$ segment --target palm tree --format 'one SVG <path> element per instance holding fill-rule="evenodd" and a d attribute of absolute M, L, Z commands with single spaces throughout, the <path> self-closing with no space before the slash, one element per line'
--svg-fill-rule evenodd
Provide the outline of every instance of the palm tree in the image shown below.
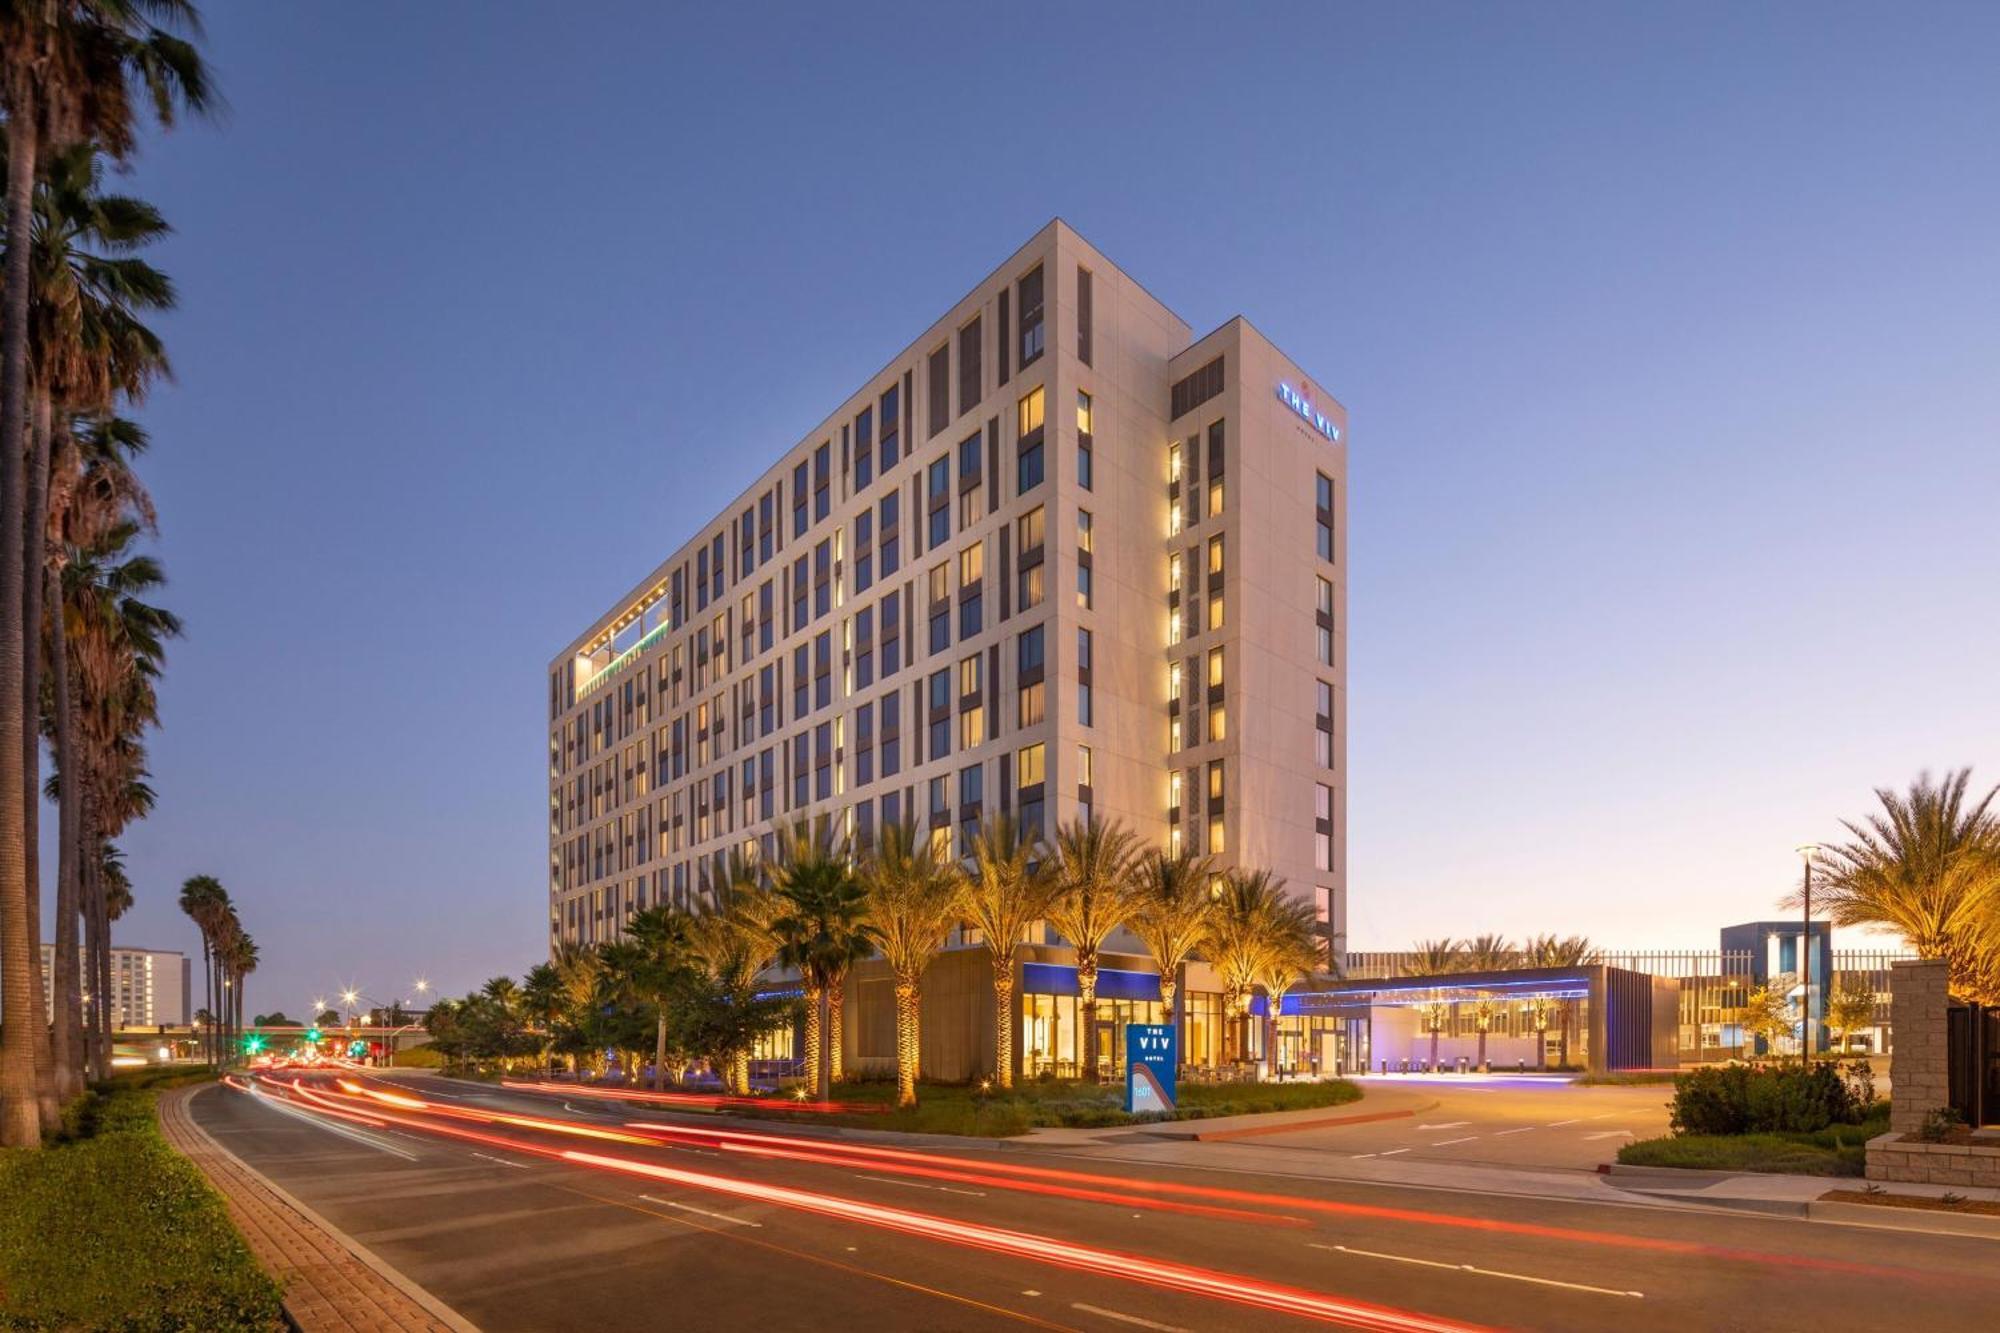
<path fill-rule="evenodd" d="M 875 929 L 865 921 L 865 894 L 848 865 L 844 849 L 836 849 L 802 825 L 794 829 L 772 874 L 774 888 L 783 906 L 771 929 L 777 940 L 779 963 L 798 970 L 810 1004 L 808 1072 L 820 1100 L 827 1100 L 834 1075 L 839 1036 L 836 1017 L 844 979 L 854 964 L 870 956 L 876 941 Z"/>
<path fill-rule="evenodd" d="M 1598 961 L 1599 953 L 1587 937 L 1575 936 L 1560 938 L 1551 935 L 1536 939 L 1529 948 L 1529 958 L 1533 965 L 1542 968 L 1576 968 L 1592 965 Z M 1560 1022 L 1559 1039 L 1559 1064 L 1567 1066 L 1569 1062 L 1572 1030 L 1576 1011 L 1576 1000 L 1565 999 L 1558 1002 Z"/>
<path fill-rule="evenodd" d="M 102 156 L 93 144 L 81 143 L 48 156 L 33 202 L 28 350 L 28 388 L 31 440 L 24 513 L 23 620 L 30 638 L 24 647 L 23 699 L 40 716 L 42 688 L 44 602 L 56 603 L 48 570 L 60 570 L 59 553 L 46 538 L 50 528 L 52 439 L 66 433 L 71 412 L 109 410 L 117 396 L 136 402 L 167 365 L 159 340 L 137 317 L 137 312 L 170 309 L 174 291 L 166 278 L 132 253 L 169 231 L 157 210 L 139 199 L 102 192 Z M 38 1063 L 50 1066 L 49 1096 L 74 1092 L 80 1074 L 71 1045 L 77 1032 L 66 1012 L 39 1034 Z M 31 801 L 23 829 L 30 913 L 39 920 L 39 808 Z M 41 726 L 23 731 L 24 790 L 39 790 Z M 63 969 L 72 988 L 57 1004 L 74 1004 L 74 969 Z M 59 886 L 57 911 L 75 912 L 74 900 L 65 906 Z"/>
<path fill-rule="evenodd" d="M 1464 947 L 1464 963 L 1466 970 L 1476 972 L 1505 970 L 1519 965 L 1521 953 L 1501 935 L 1485 934 L 1468 939 Z M 1477 1066 L 1482 1071 L 1487 1068 L 1487 1037 L 1497 1010 L 1496 1002 L 1489 991 L 1482 990 L 1474 1001 L 1474 1012 L 1478 1043 Z"/>
<path fill-rule="evenodd" d="M 1464 970 L 1464 947 L 1460 941 L 1445 938 L 1420 941 L 1410 956 L 1407 969 L 1410 975 L 1436 977 Z M 1438 1062 L 1440 1034 L 1450 1007 L 1433 993 L 1432 997 L 1422 1006 L 1422 1014 L 1430 1036 L 1430 1067 L 1436 1069 Z"/>
<path fill-rule="evenodd" d="M 1994 810 L 1998 787 L 1975 799 L 1969 794 L 1970 768 L 1948 773 L 1940 784 L 1921 773 L 1904 795 L 1883 787 L 1874 792 L 1882 809 L 1859 820 L 1842 820 L 1852 840 L 1825 848 L 1815 870 L 1814 900 L 1838 926 L 1881 926 L 1898 932 L 1921 957 L 1946 960 L 1951 992 L 1968 1000 L 2000 1005 L 2000 813 Z M 1782 904 L 1796 909 L 1800 897 L 1796 890 Z"/>
<path fill-rule="evenodd" d="M 912 824 L 885 826 L 877 842 L 860 861 L 859 876 L 876 939 L 893 978 L 896 1013 L 896 1059 L 899 1107 L 915 1107 L 921 1055 L 920 982 L 925 971 L 943 947 L 951 927 L 961 914 L 965 883 L 961 868 L 941 857 L 931 838 L 920 836 Z"/>
<path fill-rule="evenodd" d="M 1309 977 L 1322 958 L 1320 926 L 1311 904 L 1288 897 L 1274 906 L 1266 918 L 1263 956 L 1256 973 L 1256 981 L 1265 991 L 1267 1003 L 1264 1038 L 1265 1068 L 1274 1075 L 1280 1072 L 1278 1058 L 1278 1025 L 1283 997 L 1299 981 Z"/>
<path fill-rule="evenodd" d="M 102 417 L 73 432 L 66 415 L 59 417 L 51 479 L 47 634 L 50 677 L 43 723 L 57 763 L 49 784 L 59 809 L 54 1032 L 59 1088 L 65 1095 L 81 1090 L 86 1046 L 82 1026 L 79 921 L 87 851 L 84 803 L 93 782 L 84 762 L 86 711 L 92 723 L 88 737 L 97 768 L 112 760 L 129 767 L 144 767 L 135 736 L 151 719 L 150 677 L 156 674 L 163 640 L 179 629 L 176 619 L 141 602 L 138 595 L 158 583 L 158 566 L 148 558 L 122 560 L 131 534 L 153 528 L 152 503 L 131 469 L 131 460 L 147 446 L 144 432 L 130 421 Z M 88 672 L 78 656 L 91 660 Z"/>
<path fill-rule="evenodd" d="M 216 1009 L 217 933 L 229 901 L 227 893 L 217 878 L 199 873 L 184 881 L 179 899 L 180 910 L 196 925 L 201 940 L 204 982 L 204 1010 L 211 1016 L 204 1034 L 204 1058 L 212 1064 L 216 1061 L 213 1019 Z M 94 980 L 92 990 L 98 990 Z"/>
<path fill-rule="evenodd" d="M 739 851 L 729 855 L 714 885 L 711 898 L 690 922 L 690 942 L 693 958 L 707 976 L 715 993 L 723 995 L 751 995 L 754 979 L 770 960 L 776 945 L 771 926 L 780 914 L 777 898 L 764 883 L 761 867 Z M 748 1049 L 731 1049 L 726 1063 L 714 1071 L 727 1089 L 740 1095 L 749 1092 Z"/>
<path fill-rule="evenodd" d="M 1079 819 L 1058 829 L 1053 854 L 1054 891 L 1047 913 L 1050 925 L 1070 943 L 1075 952 L 1086 1059 L 1082 1062 L 1088 1080 L 1100 1079 L 1096 994 L 1100 950 L 1105 940 L 1133 913 L 1141 888 L 1135 876 L 1138 848 L 1133 834 L 1115 822 Z"/>
<path fill-rule="evenodd" d="M 1263 870 L 1236 870 L 1227 871 L 1219 886 L 1203 948 L 1223 987 L 1224 1061 L 1232 1064 L 1247 1060 L 1249 1008 L 1255 986 L 1281 933 L 1277 923 L 1292 904 L 1282 880 Z"/>
<path fill-rule="evenodd" d="M 1038 831 L 1026 831 L 1006 812 L 996 812 L 983 820 L 972 836 L 969 873 L 962 908 L 966 920 L 979 930 L 989 955 L 995 1000 L 995 1080 L 1002 1089 L 1013 1087 L 1015 1051 L 1015 964 L 1023 934 L 1030 924 L 1046 916 L 1052 891 L 1051 871 L 1040 855 L 1042 847 Z"/>
<path fill-rule="evenodd" d="M 1206 935 L 1215 900 L 1211 891 L 1212 861 L 1186 852 L 1174 857 L 1154 848 L 1142 857 L 1136 873 L 1140 887 L 1132 907 L 1130 927 L 1150 953 L 1159 969 L 1163 1017 L 1168 1025 L 1176 1024 L 1178 972 Z"/>
<path fill-rule="evenodd" d="M 668 1055 L 668 1007 L 675 988 L 691 965 L 691 940 L 688 914 L 665 905 L 655 905 L 639 912 L 626 922 L 625 933 L 632 952 L 625 984 L 631 994 L 654 1010 L 656 1025 L 653 1089 L 663 1089 Z"/>
<path fill-rule="evenodd" d="M 33 183 L 45 158 L 92 140 L 121 162 L 134 150 L 141 98 L 163 123 L 170 123 L 177 105 L 199 111 L 212 101 L 205 69 L 191 44 L 166 27 L 193 28 L 197 16 L 186 0 L 12 0 L 0 8 L 0 108 L 4 108 L 7 151 L 5 225 L 8 241 L 0 294 L 0 608 L 0 755 L 23 755 L 28 719 L 25 694 L 27 535 L 24 438 L 27 424 Z M 0 763 L 0 1055 L 0 1146 L 37 1146 L 43 1122 L 35 1087 L 36 1030 L 42 1023 L 40 1007 L 33 1008 L 40 922 L 30 918 L 25 829 L 35 794 L 23 785 L 22 764 Z"/>

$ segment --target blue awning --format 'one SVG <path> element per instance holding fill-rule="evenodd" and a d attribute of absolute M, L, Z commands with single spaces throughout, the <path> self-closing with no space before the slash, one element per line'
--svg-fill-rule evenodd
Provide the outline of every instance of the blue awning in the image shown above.
<path fill-rule="evenodd" d="M 1098 971 L 1097 994 L 1099 999 L 1114 999 L 1158 1001 L 1160 976 L 1156 973 L 1104 968 Z M 1063 995 L 1079 995 L 1077 970 L 1074 966 L 1029 962 L 1023 964 L 1022 989 L 1024 993 Z"/>

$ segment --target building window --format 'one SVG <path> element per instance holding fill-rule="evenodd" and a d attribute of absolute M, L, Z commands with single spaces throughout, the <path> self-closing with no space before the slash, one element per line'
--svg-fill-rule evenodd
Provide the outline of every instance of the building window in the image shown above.
<path fill-rule="evenodd" d="M 1017 756 L 1018 787 L 1024 789 L 1041 785 L 1045 780 L 1045 746 L 1041 743 L 1036 743 L 1019 749 Z"/>
<path fill-rule="evenodd" d="M 1092 400 L 1089 394 L 1079 390 L 1077 397 L 1078 454 L 1077 467 L 1080 488 L 1087 491 L 1093 489 L 1093 451 L 1094 441 Z"/>
<path fill-rule="evenodd" d="M 1040 563 L 1020 571 L 1019 580 L 1019 610 L 1026 611 L 1040 605 L 1045 594 L 1045 566 Z"/>
<path fill-rule="evenodd" d="M 1219 814 L 1210 816 L 1208 823 L 1208 853 L 1214 857 L 1226 853 L 1226 843 L 1223 817 Z"/>
<path fill-rule="evenodd" d="M 1324 474 L 1316 474 L 1316 553 L 1319 559 L 1330 563 L 1334 560 L 1333 539 L 1333 481 Z"/>
<path fill-rule="evenodd" d="M 1040 357 L 1044 350 L 1044 331 L 1043 270 L 1038 266 L 1018 281 L 1018 290 L 1020 355 L 1019 364 L 1023 370 Z"/>
<path fill-rule="evenodd" d="M 971 527 L 980 515 L 982 509 L 981 480 L 983 476 L 981 447 L 982 435 L 975 431 L 960 443 L 959 450 L 959 525 L 961 530 Z"/>
<path fill-rule="evenodd" d="M 880 502 L 878 527 L 880 532 L 880 577 L 886 580 L 898 572 L 900 565 L 900 553 L 898 524 L 900 492 L 892 491 Z"/>
<path fill-rule="evenodd" d="M 950 599 L 948 562 L 941 562 L 930 570 L 928 578 L 929 603 L 928 612 L 930 653 L 935 654 L 950 647 Z"/>
<path fill-rule="evenodd" d="M 1222 514 L 1224 509 L 1224 483 L 1222 478 L 1216 477 L 1209 482 L 1208 491 L 1208 503 L 1207 514 L 1212 517 Z"/>
<path fill-rule="evenodd" d="M 1076 306 L 1078 359 L 1085 365 L 1092 364 L 1092 342 L 1093 308 L 1092 275 L 1089 270 L 1079 267 L 1077 271 L 1077 287 Z"/>
<path fill-rule="evenodd" d="M 1211 742 L 1219 742 L 1226 739 L 1226 711 L 1224 706 L 1218 703 L 1209 708 L 1207 716 L 1207 739 Z"/>
<path fill-rule="evenodd" d="M 899 394 L 897 386 L 891 384 L 879 398 L 880 419 L 879 468 L 885 476 L 899 458 Z"/>
<path fill-rule="evenodd" d="M 1224 358 L 1219 356 L 1173 384 L 1170 393 L 1170 416 L 1176 419 L 1187 414 L 1222 392 L 1224 375 Z"/>
<path fill-rule="evenodd" d="M 814 463 L 814 507 L 815 521 L 827 519 L 830 512 L 830 442 L 824 442 L 815 450 Z"/>
<path fill-rule="evenodd" d="M 1044 543 L 1045 510 L 1041 505 L 1037 507 L 1017 520 L 1017 543 L 1023 555 L 1042 547 Z"/>
<path fill-rule="evenodd" d="M 928 363 L 928 434 L 933 437 L 945 429 L 951 420 L 950 403 L 950 346 L 948 341 L 930 352 Z"/>
<path fill-rule="evenodd" d="M 874 462 L 873 441 L 873 408 L 863 408 L 857 415 L 853 423 L 855 488 L 858 493 L 870 485 L 873 479 Z"/>
<path fill-rule="evenodd" d="M 1207 681 L 1211 689 L 1221 689 L 1224 685 L 1224 648 L 1219 646 L 1209 649 L 1207 656 Z"/>
<path fill-rule="evenodd" d="M 1019 725 L 1022 729 L 1038 725 L 1045 720 L 1046 714 L 1044 683 L 1038 682 L 1021 687 L 1019 694 Z"/>
<path fill-rule="evenodd" d="M 1332 868 L 1332 789 L 1323 784 L 1315 784 L 1315 866 L 1317 870 L 1329 872 Z"/>
<path fill-rule="evenodd" d="M 1044 391 L 1038 386 L 1020 400 L 1017 407 L 1017 495 L 1025 495 L 1044 480 L 1043 453 Z"/>
<path fill-rule="evenodd" d="M 1222 593 L 1218 591 L 1210 595 L 1208 605 L 1208 629 L 1217 630 L 1223 627 L 1224 621 L 1224 599 Z"/>
<path fill-rule="evenodd" d="M 980 319 L 976 317 L 959 331 L 958 413 L 963 414 L 977 405 L 981 397 L 982 375 L 981 355 L 982 347 L 982 332 Z"/>
<path fill-rule="evenodd" d="M 950 536 L 951 515 L 949 501 L 950 461 L 948 453 L 930 463 L 927 476 L 928 546 L 934 549 L 947 543 Z"/>
<path fill-rule="evenodd" d="M 932 672 L 928 684 L 928 700 L 930 715 L 927 760 L 934 760 L 949 754 L 951 725 L 950 670 Z"/>
<path fill-rule="evenodd" d="M 1224 538 L 1220 534 L 1209 538 L 1207 544 L 1207 569 L 1210 574 L 1222 574 L 1224 570 Z"/>

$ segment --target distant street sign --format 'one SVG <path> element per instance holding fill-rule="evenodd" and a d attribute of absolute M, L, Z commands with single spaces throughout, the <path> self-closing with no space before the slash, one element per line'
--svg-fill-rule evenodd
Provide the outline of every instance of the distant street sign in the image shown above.
<path fill-rule="evenodd" d="M 1176 1029 L 1171 1025 L 1151 1025 L 1133 1024 L 1126 1027 L 1127 1079 L 1125 1109 L 1128 1113 L 1157 1112 L 1172 1113 L 1175 1108 L 1178 1045 Z"/>

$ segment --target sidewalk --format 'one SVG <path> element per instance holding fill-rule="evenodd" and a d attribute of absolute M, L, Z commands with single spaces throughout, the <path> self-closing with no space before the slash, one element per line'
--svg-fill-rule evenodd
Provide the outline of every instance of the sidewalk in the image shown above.
<path fill-rule="evenodd" d="M 1034 1129 L 1014 1142 L 1031 1147 L 1076 1147 L 1109 1144 L 1173 1141 L 1210 1143 L 1282 1135 L 1287 1133 L 1410 1117 L 1438 1106 L 1437 1098 L 1421 1090 L 1369 1088 L 1359 1101 L 1311 1109 L 1088 1128 L 1047 1127 Z"/>
<path fill-rule="evenodd" d="M 1605 1170 L 1604 1179 L 1621 1190 L 1657 1199 L 1896 1229 L 2000 1238 L 2000 1217 L 1860 1202 L 1821 1201 L 1830 1190 L 1866 1193 L 1871 1183 L 1861 1178 L 1817 1175 L 1752 1174 L 1614 1165 Z M 1969 1200 L 2000 1202 L 2000 1189 L 1912 1183 L 1879 1184 L 1880 1198 L 1943 1198 L 1948 1195 Z"/>
<path fill-rule="evenodd" d="M 225 1149 L 195 1122 L 189 1109 L 190 1099 L 216 1085 L 172 1089 L 157 1100 L 162 1132 L 170 1145 L 193 1162 L 223 1197 L 230 1214 L 260 1264 L 284 1286 L 284 1308 L 292 1325 L 303 1333 L 477 1333 L 476 1328 L 428 1295 Z"/>

